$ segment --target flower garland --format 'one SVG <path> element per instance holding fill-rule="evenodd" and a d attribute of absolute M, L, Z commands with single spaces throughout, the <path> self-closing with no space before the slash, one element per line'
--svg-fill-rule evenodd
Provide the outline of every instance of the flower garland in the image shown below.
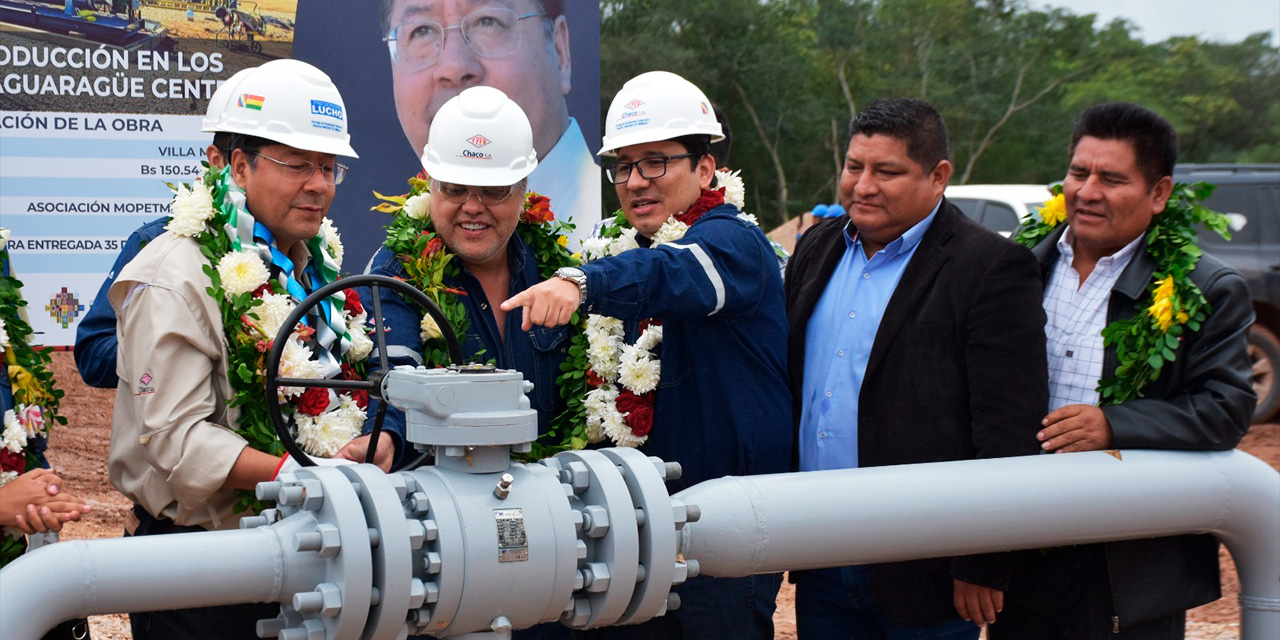
<path fill-rule="evenodd" d="M 461 268 L 431 222 L 429 202 L 430 180 L 423 172 L 408 180 L 410 191 L 403 196 L 386 196 L 375 191 L 374 196 L 383 201 L 371 210 L 395 215 L 386 230 L 384 245 L 400 259 L 408 275 L 406 281 L 421 291 L 440 307 L 456 334 L 464 337 L 470 324 L 464 306 L 458 299 L 465 291 L 445 285 L 445 279 L 458 279 L 462 276 Z M 587 351 L 582 316 L 576 312 L 569 324 L 573 329 L 566 361 L 556 379 L 558 393 L 566 404 L 565 410 L 551 420 L 548 432 L 535 443 L 528 459 L 539 459 L 566 450 L 583 448 L 587 444 L 583 398 L 586 393 L 586 379 L 583 369 L 569 367 L 569 363 Z M 550 278 L 558 268 L 578 265 L 580 260 L 569 252 L 567 235 L 574 225 L 555 219 L 548 197 L 529 191 L 526 196 L 516 234 L 533 250 L 542 279 Z M 424 314 L 420 328 L 424 366 L 443 367 L 450 362 L 440 328 L 432 317 Z"/>
<path fill-rule="evenodd" d="M 8 229 L 0 228 L 0 276 L 0 349 L 11 385 L 14 406 L 3 413 L 3 425 L 0 434 L 0 488 L 27 470 L 44 466 L 42 455 L 52 423 L 66 424 L 66 418 L 59 415 L 58 410 L 63 391 L 57 389 L 50 366 L 51 360 L 47 350 L 34 348 L 29 344 L 33 330 L 23 316 L 22 308 L 27 305 L 21 294 L 22 282 L 6 273 L 11 260 L 6 246 L 10 233 Z M 25 551 L 24 535 L 19 529 L 6 529 L 0 536 L 0 568 Z"/>
<path fill-rule="evenodd" d="M 1210 310 L 1203 293 L 1189 278 L 1202 254 L 1194 227 L 1202 225 L 1229 240 L 1228 219 L 1222 214 L 1209 210 L 1200 203 L 1213 192 L 1213 185 L 1202 183 L 1190 185 L 1179 183 L 1174 186 L 1164 211 L 1156 216 L 1146 234 L 1146 250 L 1156 264 L 1151 285 L 1151 299 L 1137 303 L 1138 312 L 1134 317 L 1115 321 L 1102 330 L 1105 347 L 1115 346 L 1119 363 L 1114 375 L 1099 381 L 1100 406 L 1119 404 L 1141 396 L 1144 387 L 1158 378 L 1165 364 L 1174 362 L 1185 331 L 1198 331 Z M 1050 189 L 1054 196 L 1044 203 L 1037 216 L 1029 218 L 1017 231 L 1015 241 L 1034 248 L 1066 220 L 1065 198 L 1060 184 Z"/>
<path fill-rule="evenodd" d="M 655 394 L 660 378 L 661 363 L 655 350 L 662 340 L 661 320 L 647 318 L 639 323 L 640 334 L 634 344 L 626 344 L 624 323 L 620 319 L 591 313 L 586 320 L 587 349 L 573 366 L 585 371 L 588 384 L 592 389 L 586 393 L 586 434 L 589 442 L 600 442 L 607 438 L 618 446 L 637 447 L 645 443 L 652 428 Z M 716 171 L 718 189 L 704 191 L 688 211 L 670 217 L 654 234 L 650 246 L 655 247 L 682 239 L 689 228 L 707 211 L 726 202 L 741 210 L 744 205 L 745 188 L 738 172 Z M 612 218 L 601 225 L 599 235 L 584 241 L 583 254 L 586 263 L 640 248 L 634 229 L 620 209 Z M 752 214 L 739 213 L 738 217 L 752 224 L 759 225 Z"/>
<path fill-rule="evenodd" d="M 268 402 L 264 392 L 266 358 L 285 319 L 307 293 L 293 278 L 292 265 L 268 237 L 270 232 L 256 223 L 245 207 L 245 196 L 225 169 L 210 167 L 194 185 L 169 185 L 175 194 L 167 230 L 175 235 L 194 238 L 209 263 L 202 268 L 212 283 L 206 291 L 216 300 L 222 316 L 227 346 L 229 381 L 234 392 L 227 406 L 240 408 L 241 416 L 234 427 L 253 448 L 276 456 L 285 454 L 268 414 Z M 350 288 L 330 296 L 308 320 L 299 324 L 287 339 L 278 373 L 281 378 L 322 379 L 327 378 L 364 379 L 364 364 L 373 346 L 365 324 L 367 316 L 355 291 Z M 362 431 L 368 398 L 367 391 L 280 388 L 278 400 L 300 446 L 310 455 L 330 457 Z M 311 259 L 308 268 L 315 289 L 337 280 L 343 254 L 340 236 L 326 217 L 318 235 L 305 243 Z M 260 509 L 262 505 L 248 492 L 242 492 L 236 510 Z M 274 278 L 268 265 L 277 266 Z"/>

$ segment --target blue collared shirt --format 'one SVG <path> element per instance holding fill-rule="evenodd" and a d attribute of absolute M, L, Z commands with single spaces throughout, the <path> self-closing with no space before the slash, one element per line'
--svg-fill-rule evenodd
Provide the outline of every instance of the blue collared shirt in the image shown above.
<path fill-rule="evenodd" d="M 938 211 L 937 204 L 929 215 L 868 259 L 860 238 L 850 235 L 849 225 L 843 230 L 847 247 L 808 323 L 799 442 L 800 470 L 805 471 L 858 467 L 858 413 L 860 390 L 873 344 L 883 315 L 901 277 Z"/>

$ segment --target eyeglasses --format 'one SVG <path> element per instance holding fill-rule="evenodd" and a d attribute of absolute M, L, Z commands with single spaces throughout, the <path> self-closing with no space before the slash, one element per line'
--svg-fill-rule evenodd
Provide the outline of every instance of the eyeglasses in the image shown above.
<path fill-rule="evenodd" d="M 514 185 L 498 186 L 472 187 L 433 180 L 433 190 L 449 202 L 457 204 L 465 204 L 473 194 L 482 205 L 489 206 L 501 203 L 512 197 L 520 187 L 519 183 Z"/>
<path fill-rule="evenodd" d="M 675 155 L 647 157 L 634 162 L 620 162 L 605 168 L 606 172 L 612 184 L 622 184 L 627 182 L 631 176 L 634 167 L 643 179 L 652 180 L 663 177 L 667 171 L 667 165 L 670 160 L 698 157 L 700 154 L 687 153 Z"/>
<path fill-rule="evenodd" d="M 394 64 L 416 71 L 432 67 L 439 61 L 449 29 L 458 29 L 471 51 L 480 58 L 499 58 L 512 54 L 520 45 L 520 33 L 516 29 L 521 21 L 531 18 L 546 17 L 545 13 L 533 13 L 518 15 L 509 9 L 492 8 L 475 11 L 464 17 L 459 25 L 446 27 L 434 20 L 416 20 L 403 23 L 391 28 L 383 39 L 387 44 Z"/>
<path fill-rule="evenodd" d="M 255 155 L 279 165 L 288 177 L 299 182 L 307 182 L 317 170 L 321 171 L 322 176 L 326 183 L 335 186 L 343 182 L 348 167 L 340 163 L 335 163 L 331 166 L 320 165 L 304 160 L 296 160 L 287 162 L 276 159 L 255 151 Z"/>

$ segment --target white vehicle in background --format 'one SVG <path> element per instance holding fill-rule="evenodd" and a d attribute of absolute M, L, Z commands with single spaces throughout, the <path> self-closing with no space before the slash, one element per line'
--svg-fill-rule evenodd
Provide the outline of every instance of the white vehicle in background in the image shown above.
<path fill-rule="evenodd" d="M 953 185 L 946 188 L 945 197 L 972 219 L 1006 237 L 1010 237 L 1021 220 L 1035 213 L 1051 195 L 1047 186 L 1030 184 L 1005 184 L 1001 185 Z"/>

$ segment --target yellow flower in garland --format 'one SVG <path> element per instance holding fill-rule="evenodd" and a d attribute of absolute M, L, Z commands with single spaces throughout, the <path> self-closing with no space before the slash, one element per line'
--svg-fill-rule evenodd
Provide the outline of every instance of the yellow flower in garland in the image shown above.
<path fill-rule="evenodd" d="M 8 371 L 16 401 L 33 406 L 41 406 L 55 400 L 54 396 L 49 392 L 44 383 L 23 366 L 16 364 L 9 364 Z"/>
<path fill-rule="evenodd" d="M 1065 220 L 1066 215 L 1065 206 L 1065 196 L 1061 193 L 1059 193 L 1044 202 L 1039 212 L 1041 218 L 1045 225 L 1056 226 Z"/>
<path fill-rule="evenodd" d="M 1175 317 L 1173 302 L 1176 291 L 1173 276 L 1169 276 L 1157 282 L 1157 286 L 1152 295 L 1153 303 L 1147 310 L 1148 314 L 1155 319 L 1161 332 L 1167 332 L 1174 323 Z M 1184 312 L 1177 312 L 1176 317 L 1179 324 L 1185 323 L 1189 316 Z"/>

